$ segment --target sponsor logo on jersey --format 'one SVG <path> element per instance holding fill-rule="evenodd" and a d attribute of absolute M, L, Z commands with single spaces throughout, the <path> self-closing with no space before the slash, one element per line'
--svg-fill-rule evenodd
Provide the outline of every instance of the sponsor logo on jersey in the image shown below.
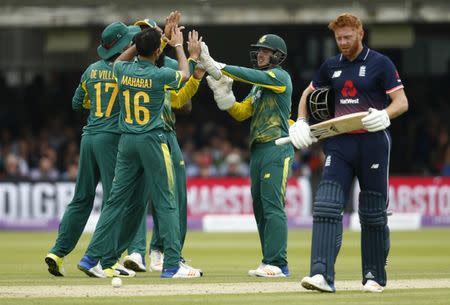
<path fill-rule="evenodd" d="M 341 70 L 337 70 L 336 72 L 335 70 L 332 76 L 332 78 L 336 78 L 340 77 L 340 76 L 342 72 Z"/>
<path fill-rule="evenodd" d="M 340 99 L 340 104 L 359 104 L 359 98 L 355 99 Z"/>
<path fill-rule="evenodd" d="M 366 279 L 374 279 L 375 278 L 371 272 L 369 271 L 365 276 Z"/>
<path fill-rule="evenodd" d="M 379 164 L 374 163 L 374 164 L 371 165 L 371 169 L 378 169 L 379 168 Z"/>
<path fill-rule="evenodd" d="M 341 91 L 341 95 L 344 97 L 353 97 L 357 95 L 357 90 L 354 85 L 352 81 L 353 80 L 346 80 L 344 84 L 344 86 Z"/>
<path fill-rule="evenodd" d="M 347 99 L 340 99 L 340 104 L 359 104 L 359 98 L 353 99 L 350 97 L 355 97 L 357 94 L 357 90 L 352 81 L 353 80 L 346 80 L 344 84 L 344 86 L 341 91 L 341 95 Z"/>

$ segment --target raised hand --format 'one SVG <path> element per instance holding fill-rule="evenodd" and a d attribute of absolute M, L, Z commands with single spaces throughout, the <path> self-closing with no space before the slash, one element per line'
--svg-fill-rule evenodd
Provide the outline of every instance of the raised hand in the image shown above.
<path fill-rule="evenodd" d="M 200 64 L 208 73 L 209 74 L 214 77 L 214 79 L 218 80 L 220 79 L 222 75 L 221 70 L 222 69 L 227 65 L 222 63 L 217 62 L 210 56 L 208 47 L 202 40 L 201 45 Z"/>
<path fill-rule="evenodd" d="M 199 35 L 197 31 L 193 30 L 188 33 L 188 48 L 189 56 L 195 60 L 198 60 L 200 56 L 201 51 L 201 47 L 202 37 L 199 38 Z"/>
<path fill-rule="evenodd" d="M 184 40 L 182 32 L 182 28 L 178 27 L 174 27 L 171 34 L 171 39 L 166 42 L 173 47 L 182 46 L 183 46 L 183 42 Z"/>
<path fill-rule="evenodd" d="M 178 27 L 178 25 L 181 19 L 181 13 L 177 11 L 172 11 L 166 18 L 166 23 L 164 29 L 164 37 L 168 40 L 170 40 L 172 36 L 173 30 L 174 28 Z M 182 30 L 184 28 L 183 26 Z"/>

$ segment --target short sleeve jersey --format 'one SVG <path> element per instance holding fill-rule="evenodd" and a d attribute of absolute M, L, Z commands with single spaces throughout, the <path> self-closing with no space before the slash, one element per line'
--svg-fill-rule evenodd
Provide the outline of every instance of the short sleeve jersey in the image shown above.
<path fill-rule="evenodd" d="M 323 87 L 332 87 L 335 94 L 335 117 L 341 116 L 347 114 L 362 111 L 366 111 L 369 107 L 381 110 L 387 107 L 389 100 L 388 94 L 404 87 L 395 66 L 388 57 L 371 49 L 364 47 L 362 51 L 355 60 L 350 62 L 341 54 L 333 57 L 325 61 L 315 75 L 311 84 L 312 89 Z"/>
<path fill-rule="evenodd" d="M 121 132 L 138 134 L 148 132 L 152 130 L 164 127 L 162 113 L 165 97 L 166 90 L 171 89 L 178 89 L 181 85 L 181 76 L 180 72 L 169 68 L 158 68 L 153 63 L 146 61 L 139 60 L 132 62 L 116 62 L 114 66 L 114 75 L 117 81 L 119 89 L 118 98 L 120 109 L 119 127 Z"/>
<path fill-rule="evenodd" d="M 75 92 L 72 102 L 73 108 L 77 110 L 83 109 L 89 109 L 89 115 L 87 119 L 87 123 L 83 129 L 83 135 L 87 134 L 108 133 L 120 133 L 118 127 L 119 106 L 116 101 L 118 90 L 112 71 L 113 63 L 107 61 L 101 60 L 92 64 L 86 69 L 81 78 L 80 83 Z"/>

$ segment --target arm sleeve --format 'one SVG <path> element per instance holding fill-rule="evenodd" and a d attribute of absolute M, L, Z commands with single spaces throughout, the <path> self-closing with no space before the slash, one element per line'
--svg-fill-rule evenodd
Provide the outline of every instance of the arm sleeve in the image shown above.
<path fill-rule="evenodd" d="M 182 83 L 182 76 L 180 72 L 169 68 L 164 67 L 160 69 L 160 74 L 164 84 L 164 87 L 167 91 L 171 89 L 176 90 L 180 88 Z"/>
<path fill-rule="evenodd" d="M 252 116 L 253 110 L 252 99 L 251 97 L 247 97 L 244 101 L 234 103 L 232 107 L 226 111 L 237 121 L 243 121 L 247 119 Z"/>
<path fill-rule="evenodd" d="M 282 71 L 278 70 L 267 70 L 265 71 L 235 66 L 231 66 L 227 65 L 222 69 L 222 73 L 228 76 L 237 81 L 238 81 L 266 88 L 275 92 L 276 93 L 283 93 L 287 87 L 286 82 L 286 78 Z"/>
<path fill-rule="evenodd" d="M 386 93 L 387 94 L 391 93 L 399 89 L 400 89 L 404 88 L 398 72 L 395 66 L 391 60 L 387 57 L 383 55 L 383 62 L 381 66 L 383 67 L 382 77 L 382 81 L 383 87 Z"/>
<path fill-rule="evenodd" d="M 87 75 L 86 77 L 87 72 L 85 71 L 81 77 L 80 83 L 76 89 L 74 95 L 72 99 L 72 106 L 73 110 L 77 111 L 81 111 L 84 109 L 90 109 L 91 105 L 88 92 L 86 85 L 87 79 Z"/>
<path fill-rule="evenodd" d="M 164 51 L 165 47 L 167 46 L 167 42 L 163 39 L 161 39 L 161 43 L 160 46 L 161 52 Z"/>
<path fill-rule="evenodd" d="M 199 80 L 191 76 L 189 79 L 182 88 L 178 91 L 172 90 L 170 91 L 171 103 L 171 107 L 175 109 L 179 109 L 183 107 L 195 94 L 197 91 L 201 80 Z"/>
<path fill-rule="evenodd" d="M 310 85 L 311 86 L 314 91 L 318 88 L 329 86 L 331 84 L 330 79 L 328 73 L 328 61 L 325 61 L 320 67 L 318 71 L 315 73 L 312 81 Z"/>
<path fill-rule="evenodd" d="M 167 67 L 176 70 L 178 69 L 178 61 L 168 56 L 165 56 L 164 59 L 164 67 Z M 197 62 L 193 59 L 192 58 L 188 58 L 189 69 L 191 74 L 193 73 L 197 64 Z"/>

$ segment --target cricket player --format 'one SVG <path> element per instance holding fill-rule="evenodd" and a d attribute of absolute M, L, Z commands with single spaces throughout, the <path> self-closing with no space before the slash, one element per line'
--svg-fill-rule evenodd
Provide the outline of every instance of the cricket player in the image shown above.
<path fill-rule="evenodd" d="M 91 271 L 103 257 L 107 256 L 112 244 L 115 249 L 122 236 L 135 236 L 139 226 L 135 225 L 136 219 L 142 219 L 146 206 L 144 202 L 131 200 L 136 188 L 136 184 L 143 175 L 146 185 L 146 189 L 151 197 L 156 210 L 160 232 L 164 247 L 165 258 L 161 278 L 192 278 L 202 276 L 198 271 L 186 268 L 180 265 L 180 237 L 178 209 L 176 200 L 174 172 L 169 145 L 162 120 L 162 112 L 166 89 L 179 89 L 182 83 L 190 78 L 188 63 L 183 48 L 183 38 L 181 30 L 177 27 L 173 31 L 169 44 L 175 48 L 179 65 L 179 71 L 168 68 L 157 68 L 155 63 L 161 53 L 161 33 L 155 29 L 146 29 L 135 35 L 134 44 L 116 60 L 113 71 L 119 87 L 118 97 L 121 108 L 120 112 L 119 125 L 122 134 L 119 144 L 115 175 L 110 196 L 104 207 L 92 239 L 85 254 L 78 264 L 79 269 L 91 276 L 97 276 Z M 111 261 L 107 262 L 102 260 L 103 268 L 110 268 Z M 137 55 L 138 61 L 130 61 Z"/>
<path fill-rule="evenodd" d="M 119 56 L 121 52 L 129 46 L 133 37 L 140 29 L 135 26 L 128 27 L 120 22 L 115 22 L 105 27 L 101 37 L 102 41 L 97 50 L 100 60 L 90 65 L 82 75 L 80 83 L 75 92 L 72 102 L 73 109 L 79 111 L 89 109 L 89 115 L 85 128 L 84 126 L 80 147 L 80 160 L 74 196 L 67 208 L 61 221 L 56 242 L 45 258 L 50 273 L 56 276 L 64 276 L 63 260 L 75 247 L 83 231 L 92 209 L 97 185 L 101 179 L 103 191 L 103 204 L 109 196 L 113 178 L 120 133 L 118 126 L 119 106 L 116 102 L 118 87 L 113 77 L 112 69 L 114 60 Z M 115 272 L 132 275 L 134 271 L 129 271 L 118 264 L 112 266 Z M 102 269 L 98 265 L 95 269 Z"/>
<path fill-rule="evenodd" d="M 205 46 L 202 50 L 200 61 L 210 75 L 207 79 L 209 86 L 214 92 L 214 97 L 219 109 L 228 111 L 231 116 L 238 121 L 243 121 L 251 117 L 250 134 L 250 142 L 251 158 L 250 162 L 251 190 L 253 201 L 253 208 L 259 234 L 263 256 L 261 264 L 255 269 L 248 272 L 250 276 L 269 277 L 284 277 L 289 276 L 287 256 L 287 219 L 284 207 L 287 180 L 295 151 L 291 145 L 275 146 L 275 140 L 288 134 L 288 120 L 291 110 L 292 85 L 290 75 L 280 66 L 287 56 L 287 48 L 283 38 L 273 34 L 268 34 L 261 37 L 256 44 L 252 45 L 251 58 L 254 69 L 241 67 L 219 64 L 210 57 Z M 244 101 L 237 102 L 231 89 L 232 79 L 254 85 Z"/>
<path fill-rule="evenodd" d="M 175 128 L 175 115 L 172 109 L 182 113 L 189 113 L 192 108 L 192 104 L 190 100 L 197 91 L 205 72 L 204 70 L 196 67 L 199 56 L 192 47 L 191 40 L 199 40 L 198 34 L 195 30 L 189 33 L 188 45 L 189 55 L 188 59 L 190 70 L 193 74 L 180 91 L 172 90 L 166 91 L 163 113 L 164 126 L 171 149 L 171 155 L 174 166 L 174 174 L 176 182 L 176 186 L 177 202 L 179 207 L 180 225 L 180 237 L 181 249 L 183 249 L 187 227 L 187 203 L 186 180 L 185 166 L 183 156 L 176 137 Z M 145 260 L 147 227 L 145 214 L 141 226 L 135 237 L 128 248 L 128 254 L 124 259 L 123 263 L 128 268 L 138 272 L 146 272 L 146 267 Z M 162 241 L 159 235 L 159 229 L 155 210 L 152 205 L 152 214 L 154 222 L 152 239 L 150 245 L 150 271 L 162 271 L 164 257 Z M 156 64 L 174 69 L 179 65 L 177 61 L 161 53 L 161 55 Z M 150 28 L 155 28 L 162 32 L 155 21 L 148 19 L 143 19 L 134 23 L 143 29 Z M 180 17 L 179 13 L 175 12 L 175 24 L 178 24 Z M 184 261 L 181 256 L 181 263 L 190 268 Z M 169 32 L 167 25 L 163 32 Z M 162 39 L 162 46 L 166 44 Z"/>
<path fill-rule="evenodd" d="M 289 131 L 291 142 L 297 149 L 304 149 L 316 140 L 311 134 L 308 122 L 306 103 L 306 97 L 317 88 L 330 87 L 335 96 L 334 103 L 336 117 L 351 113 L 368 110 L 369 114 L 361 120 L 365 129 L 329 138 L 323 141 L 323 149 L 326 156 L 322 179 L 318 187 L 313 206 L 313 227 L 310 275 L 304 278 L 301 283 L 304 288 L 326 292 L 334 292 L 335 271 L 334 266 L 342 242 L 342 218 L 344 205 L 348 198 L 353 179 L 357 176 L 361 189 L 359 196 L 359 215 L 361 226 L 362 274 L 363 290 L 371 292 L 382 292 L 387 280 L 385 267 L 390 245 L 387 219 L 389 161 L 391 146 L 391 138 L 388 129 L 391 120 L 408 110 L 408 103 L 399 74 L 389 58 L 363 45 L 362 41 L 364 34 L 362 23 L 358 17 L 346 12 L 329 23 L 329 29 L 333 31 L 337 45 L 341 53 L 325 61 L 316 73 L 310 85 L 304 90 L 299 103 L 299 118 Z"/>

